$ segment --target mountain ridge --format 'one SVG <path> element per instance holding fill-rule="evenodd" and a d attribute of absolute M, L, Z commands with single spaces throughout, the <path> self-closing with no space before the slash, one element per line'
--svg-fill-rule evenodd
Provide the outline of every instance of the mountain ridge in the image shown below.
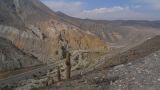
<path fill-rule="evenodd" d="M 38 0 L 1 0 L 0 3 L 0 11 L 3 13 L 0 13 L 0 19 L 2 19 L 0 23 L 0 29 L 1 29 L 0 33 L 1 37 L 11 40 L 16 46 L 25 52 L 30 53 L 35 56 L 42 61 L 46 63 L 47 62 L 55 62 L 58 57 L 62 57 L 61 54 L 62 50 L 60 50 L 63 45 L 66 45 L 64 46 L 65 48 L 67 44 L 71 49 L 100 49 L 107 49 L 107 46 L 105 42 L 95 35 L 94 34 L 90 34 L 73 25 L 66 22 L 61 19 L 52 11 L 42 3 Z M 65 39 L 63 40 L 59 39 L 61 38 Z M 58 56 L 56 53 L 59 52 Z"/>
<path fill-rule="evenodd" d="M 141 21 L 135 20 L 111 20 L 113 21 L 107 20 L 99 20 L 81 19 L 69 16 L 59 11 L 55 13 L 60 16 L 63 19 L 70 23 L 71 23 L 80 28 L 83 30 L 89 31 L 95 34 L 105 41 L 109 44 L 111 43 L 111 45 L 120 45 L 125 46 L 133 44 L 135 44 L 131 42 L 135 42 L 138 43 L 137 40 L 145 41 L 145 38 L 149 38 L 154 37 L 154 36 L 159 34 L 160 30 L 158 29 L 160 28 L 159 25 L 160 22 L 158 21 L 147 21 L 139 20 Z M 140 38 L 135 38 L 138 37 Z M 123 45 L 126 44 L 128 45 Z"/>

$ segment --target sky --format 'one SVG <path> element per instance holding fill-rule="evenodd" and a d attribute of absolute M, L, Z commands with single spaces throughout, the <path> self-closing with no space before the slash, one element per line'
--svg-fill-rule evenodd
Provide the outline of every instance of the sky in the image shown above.
<path fill-rule="evenodd" d="M 88 19 L 105 20 L 160 20 L 160 0 L 41 0 L 41 1 L 54 11 L 60 11 L 70 16 L 84 19 Z"/>

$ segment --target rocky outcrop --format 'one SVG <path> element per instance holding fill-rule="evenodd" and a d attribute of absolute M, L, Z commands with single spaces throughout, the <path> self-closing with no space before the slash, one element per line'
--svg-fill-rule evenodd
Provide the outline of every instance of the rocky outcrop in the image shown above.
<path fill-rule="evenodd" d="M 3 38 L 0 38 L 0 72 L 14 70 L 23 68 L 28 67 L 29 67 L 42 64 L 42 63 L 37 60 L 37 58 L 31 55 L 29 55 L 16 48 L 11 42 Z"/>
<path fill-rule="evenodd" d="M 108 90 L 115 90 L 119 89 L 124 90 L 136 90 L 134 89 L 141 90 L 147 90 L 145 89 L 151 90 L 155 90 L 160 88 L 159 84 L 160 82 L 160 78 L 159 74 L 160 74 L 159 68 L 160 62 L 160 50 L 149 55 L 144 58 L 138 59 L 135 61 L 124 65 L 118 66 L 113 69 L 110 70 L 108 76 L 111 77 L 119 77 L 119 79 L 115 82 L 110 85 Z M 104 88 L 104 86 L 100 87 L 103 88 Z"/>

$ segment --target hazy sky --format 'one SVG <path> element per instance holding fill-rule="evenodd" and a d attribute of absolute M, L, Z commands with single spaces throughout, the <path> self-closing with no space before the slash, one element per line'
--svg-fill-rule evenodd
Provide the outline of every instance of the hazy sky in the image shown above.
<path fill-rule="evenodd" d="M 54 11 L 60 11 L 65 13 L 71 16 L 82 18 L 98 19 L 107 20 L 145 20 L 160 20 L 160 0 L 40 0 L 43 2 Z"/>

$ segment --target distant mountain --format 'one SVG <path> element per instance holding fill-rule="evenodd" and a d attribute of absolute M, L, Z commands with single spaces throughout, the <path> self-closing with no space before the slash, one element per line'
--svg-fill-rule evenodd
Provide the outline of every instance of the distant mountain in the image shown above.
<path fill-rule="evenodd" d="M 110 45 L 119 45 L 126 46 L 138 43 L 139 42 L 145 41 L 148 38 L 150 38 L 158 34 L 159 34 L 160 30 L 160 25 L 159 27 L 160 21 L 145 21 L 127 20 L 116 20 L 112 21 L 102 20 L 98 20 L 82 19 L 71 17 L 61 12 L 56 12 L 57 15 L 61 17 L 61 18 L 67 22 L 72 24 L 82 29 L 83 30 L 89 31 L 95 34 L 108 43 L 113 43 Z"/>

